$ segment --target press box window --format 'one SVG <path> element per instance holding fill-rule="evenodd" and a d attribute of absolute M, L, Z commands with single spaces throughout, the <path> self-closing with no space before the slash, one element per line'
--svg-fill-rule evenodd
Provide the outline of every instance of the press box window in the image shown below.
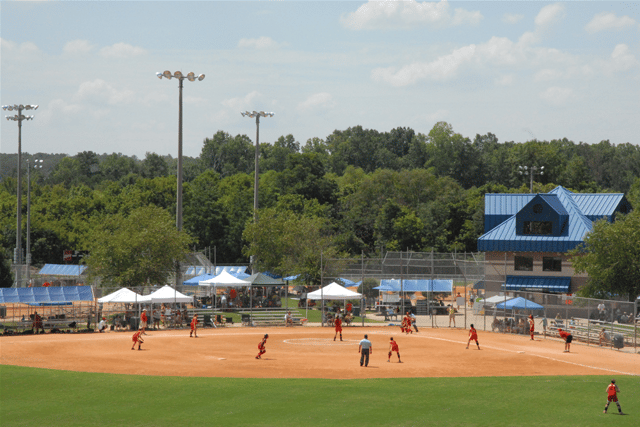
<path fill-rule="evenodd" d="M 523 221 L 523 234 L 528 235 L 552 235 L 553 225 L 551 221 Z"/>
<path fill-rule="evenodd" d="M 558 257 L 543 257 L 543 271 L 553 271 L 558 272 L 562 271 L 562 259 Z"/>
<path fill-rule="evenodd" d="M 531 257 L 515 256 L 514 259 L 514 269 L 517 271 L 533 271 L 533 258 Z"/>

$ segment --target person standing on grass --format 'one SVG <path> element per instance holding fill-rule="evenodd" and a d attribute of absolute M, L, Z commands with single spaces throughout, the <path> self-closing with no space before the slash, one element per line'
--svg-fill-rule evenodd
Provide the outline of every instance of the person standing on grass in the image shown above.
<path fill-rule="evenodd" d="M 343 341 L 342 334 L 342 321 L 339 314 L 337 314 L 335 319 L 334 322 L 335 330 L 334 339 L 332 340 L 336 341 L 336 338 L 339 332 L 340 335 L 340 341 Z"/>
<path fill-rule="evenodd" d="M 573 337 L 572 334 L 562 330 L 561 328 L 558 328 L 558 332 L 561 338 L 565 339 L 565 348 L 564 352 L 570 352 L 570 345 L 572 341 Z"/>
<path fill-rule="evenodd" d="M 400 360 L 399 348 L 397 343 L 391 336 L 390 341 L 390 345 L 388 355 L 388 362 L 390 362 L 390 358 L 392 354 L 394 350 L 397 354 L 398 359 L 398 363 L 402 363 L 401 358 Z"/>
<path fill-rule="evenodd" d="M 190 332 L 190 337 L 195 336 L 197 339 L 197 331 L 198 319 L 197 314 L 194 314 L 194 315 L 190 324 L 191 329 Z"/>
<path fill-rule="evenodd" d="M 141 350 L 141 343 L 143 343 L 144 342 L 141 336 L 142 334 L 142 329 L 139 329 L 139 330 L 135 332 L 132 338 L 133 343 L 131 351 L 135 349 L 136 342 L 138 345 L 138 350 Z"/>
<path fill-rule="evenodd" d="M 619 403 L 617 398 L 617 394 L 620 390 L 616 384 L 614 379 L 612 379 L 606 390 L 608 396 L 606 405 L 603 412 L 606 414 L 609 406 L 612 401 L 616 403 L 620 415 L 625 415 L 622 411 Z"/>
<path fill-rule="evenodd" d="M 528 321 L 529 323 L 530 328 L 530 332 L 531 340 L 534 340 L 534 338 L 535 322 L 532 315 L 529 315 Z"/>
<path fill-rule="evenodd" d="M 358 350 L 361 355 L 360 360 L 360 367 L 364 366 L 367 367 L 369 362 L 369 357 L 372 352 L 372 343 L 368 339 L 368 335 L 364 334 L 364 339 L 360 341 L 359 346 L 359 350 Z"/>
<path fill-rule="evenodd" d="M 261 355 L 265 353 L 266 353 L 266 342 L 269 337 L 269 335 L 267 334 L 265 334 L 262 340 L 258 345 L 259 352 L 257 356 L 256 355 L 256 359 L 261 359 Z"/>
<path fill-rule="evenodd" d="M 469 345 L 471 341 L 475 341 L 477 346 L 478 350 L 480 350 L 476 329 L 475 329 L 473 324 L 471 324 L 470 327 L 469 334 L 469 338 L 468 343 L 466 349 L 469 349 Z"/>

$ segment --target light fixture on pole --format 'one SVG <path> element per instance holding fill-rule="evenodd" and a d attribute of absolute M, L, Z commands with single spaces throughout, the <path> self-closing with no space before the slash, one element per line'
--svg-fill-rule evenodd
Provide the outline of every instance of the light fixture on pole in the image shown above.
<path fill-rule="evenodd" d="M 194 73 L 190 72 L 185 76 L 179 71 L 177 71 L 173 74 L 168 70 L 161 73 L 157 71 L 156 76 L 160 79 L 164 78 L 168 79 L 175 78 L 179 80 L 179 112 L 178 135 L 178 153 L 177 176 L 177 187 L 176 226 L 178 231 L 182 230 L 183 223 L 182 206 L 182 177 L 183 173 L 182 162 L 182 152 L 183 148 L 182 137 L 182 100 L 183 80 L 187 79 L 192 82 L 196 80 L 201 81 L 205 78 L 205 74 L 201 74 L 196 77 Z M 180 284 L 180 269 L 178 264 L 177 268 L 176 281 L 176 286 Z"/>
<path fill-rule="evenodd" d="M 28 184 L 27 207 L 27 223 L 26 246 L 26 281 L 29 285 L 31 280 L 30 273 L 31 263 L 30 240 L 30 215 L 31 195 L 30 172 L 31 168 L 37 169 L 41 169 L 43 165 L 43 159 L 35 159 L 32 167 L 29 163 L 29 159 L 26 159 L 27 164 L 28 178 Z"/>
<path fill-rule="evenodd" d="M 273 117 L 275 113 L 271 112 L 257 111 L 246 111 L 240 113 L 244 117 L 256 118 L 256 137 L 255 160 L 254 192 L 254 223 L 257 223 L 258 201 L 259 172 L 259 129 L 260 117 Z M 256 267 L 255 266 L 256 258 L 254 254 L 251 258 L 252 273 L 254 274 L 258 271 L 254 271 Z"/>
<path fill-rule="evenodd" d="M 18 159 L 17 182 L 17 217 L 16 240 L 16 246 L 14 256 L 14 263 L 16 266 L 16 287 L 21 287 L 22 252 L 21 231 L 21 207 L 21 194 L 22 190 L 21 181 L 21 169 L 22 165 L 21 150 L 21 136 L 22 120 L 32 120 L 35 116 L 26 116 L 22 114 L 23 110 L 37 110 L 38 105 L 15 105 L 6 105 L 2 106 L 3 110 L 8 111 L 12 111 L 16 110 L 18 114 L 11 116 L 5 116 L 7 120 L 18 121 Z"/>
<path fill-rule="evenodd" d="M 530 166 L 532 167 L 524 166 L 518 166 L 518 171 L 520 175 L 524 175 L 525 176 L 529 175 L 530 179 L 530 193 L 533 193 L 533 185 L 534 175 L 543 175 L 544 173 L 544 166 L 536 167 L 538 166 Z"/>

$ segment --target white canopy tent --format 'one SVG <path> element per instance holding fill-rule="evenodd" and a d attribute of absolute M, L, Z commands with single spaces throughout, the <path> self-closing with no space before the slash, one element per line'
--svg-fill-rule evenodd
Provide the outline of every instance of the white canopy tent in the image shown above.
<path fill-rule="evenodd" d="M 333 281 L 332 283 L 320 289 L 307 294 L 307 298 L 313 300 L 319 300 L 323 299 L 328 300 L 353 300 L 362 298 L 362 293 L 354 292 L 340 285 Z"/>
<path fill-rule="evenodd" d="M 98 303 L 147 303 L 151 301 L 149 296 L 143 296 L 136 293 L 132 291 L 127 288 L 122 288 L 110 294 L 98 299 Z"/>
<path fill-rule="evenodd" d="M 513 299 L 513 297 L 506 297 L 503 295 L 497 295 L 492 297 L 480 300 L 479 302 L 483 304 L 484 306 L 493 307 L 498 304 Z"/>
<path fill-rule="evenodd" d="M 158 290 L 146 296 L 150 300 L 148 301 L 155 304 L 164 303 L 193 303 L 193 297 L 185 295 L 179 292 L 170 286 L 166 285 Z"/>
<path fill-rule="evenodd" d="M 243 287 L 250 286 L 251 282 L 237 278 L 226 271 L 223 271 L 222 273 L 210 279 L 204 281 L 200 281 L 198 285 L 202 286 L 227 287 Z"/>
<path fill-rule="evenodd" d="M 345 301 L 345 306 L 347 300 L 360 300 L 364 296 L 360 293 L 352 291 L 334 282 L 333 282 L 328 285 L 320 289 L 307 294 L 307 300 L 340 300 Z M 308 313 L 308 304 L 306 309 Z M 324 312 L 322 314 L 324 318 Z M 364 306 L 363 311 L 364 313 Z"/>

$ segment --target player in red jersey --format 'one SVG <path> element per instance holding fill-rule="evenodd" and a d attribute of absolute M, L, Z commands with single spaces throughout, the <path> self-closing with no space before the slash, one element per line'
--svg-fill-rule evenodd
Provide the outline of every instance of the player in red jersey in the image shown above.
<path fill-rule="evenodd" d="M 147 326 L 148 320 L 146 309 L 143 309 L 140 320 L 141 320 L 141 328 L 142 334 L 147 335 L 145 331 Z"/>
<path fill-rule="evenodd" d="M 407 311 L 402 321 L 402 325 L 401 328 L 403 332 L 406 332 L 406 334 L 413 333 L 413 331 L 411 328 L 412 323 L 411 318 L 408 311 Z"/>
<path fill-rule="evenodd" d="M 394 350 L 397 354 L 398 360 L 399 363 L 403 363 L 402 362 L 400 358 L 399 349 L 397 342 L 395 342 L 392 336 L 390 339 L 390 345 L 388 355 L 388 362 L 390 362 L 390 358 Z"/>
<path fill-rule="evenodd" d="M 529 319 L 528 320 L 530 328 L 530 332 L 531 340 L 534 340 L 534 336 L 535 322 L 532 315 L 529 315 Z"/>
<path fill-rule="evenodd" d="M 476 329 L 475 329 L 473 324 L 471 324 L 470 327 L 469 334 L 469 338 L 468 343 L 466 349 L 469 349 L 469 345 L 471 341 L 475 341 L 477 346 L 478 350 L 480 350 Z"/>
<path fill-rule="evenodd" d="M 258 345 L 259 352 L 257 356 L 256 355 L 256 359 L 261 359 L 261 355 L 265 353 L 266 353 L 266 347 L 265 349 L 266 342 L 269 337 L 269 335 L 267 334 L 265 334 L 262 340 Z"/>
<path fill-rule="evenodd" d="M 572 341 L 573 337 L 572 334 L 562 330 L 561 328 L 558 328 L 558 332 L 561 338 L 565 339 L 565 348 L 564 352 L 570 352 L 570 345 Z"/>
<path fill-rule="evenodd" d="M 603 413 L 607 413 L 609 405 L 612 401 L 616 403 L 620 415 L 624 415 L 622 411 L 619 403 L 617 397 L 617 393 L 621 391 L 619 389 L 615 382 L 616 381 L 612 379 L 606 390 L 608 397 L 607 403 L 604 409 Z"/>
<path fill-rule="evenodd" d="M 334 321 L 335 329 L 334 340 L 335 342 L 338 332 L 340 335 L 340 341 L 343 341 L 342 336 L 342 321 L 339 314 L 337 314 L 335 319 Z"/>
<path fill-rule="evenodd" d="M 138 343 L 138 350 L 141 350 L 141 343 L 143 343 L 144 342 L 141 336 L 142 332 L 142 329 L 139 329 L 138 331 L 134 333 L 132 339 L 133 343 L 131 351 L 132 350 L 136 349 L 135 348 L 136 343 Z"/>
<path fill-rule="evenodd" d="M 190 337 L 195 336 L 197 339 L 197 329 L 198 321 L 197 314 L 194 314 L 194 315 L 190 324 L 191 329 L 190 332 Z"/>

